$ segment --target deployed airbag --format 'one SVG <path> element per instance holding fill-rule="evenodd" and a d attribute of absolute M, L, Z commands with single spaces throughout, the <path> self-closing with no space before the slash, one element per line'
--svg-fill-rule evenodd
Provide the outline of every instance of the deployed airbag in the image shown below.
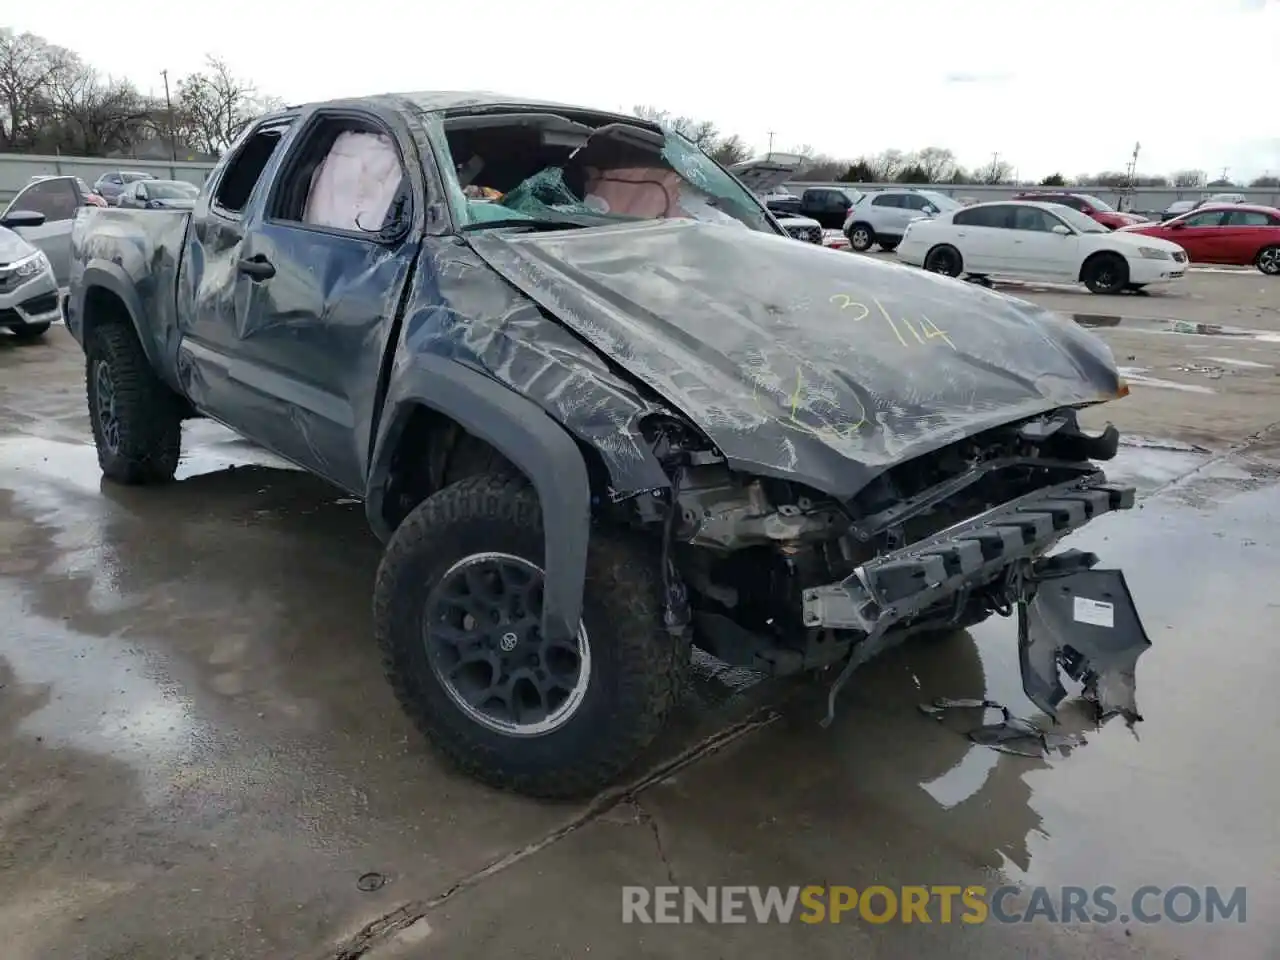
<path fill-rule="evenodd" d="M 402 171 L 398 154 L 390 138 L 382 134 L 348 131 L 339 135 L 313 176 L 304 212 L 304 223 L 355 231 L 375 231 L 381 228 L 401 183 Z"/>

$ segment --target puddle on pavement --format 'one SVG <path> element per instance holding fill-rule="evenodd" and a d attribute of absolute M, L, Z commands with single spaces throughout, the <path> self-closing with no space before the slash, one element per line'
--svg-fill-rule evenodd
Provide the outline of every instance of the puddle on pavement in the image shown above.
<path fill-rule="evenodd" d="M 0 656 L 12 667 L 19 690 L 26 686 L 44 692 L 37 700 L 38 706 L 20 721 L 19 729 L 51 748 L 69 746 L 126 761 L 148 780 L 152 791 L 161 789 L 173 767 L 191 756 L 205 738 L 193 716 L 189 698 L 182 694 L 178 685 L 168 681 L 144 647 L 133 644 L 123 634 L 104 637 L 81 634 L 29 611 L 16 584 L 0 579 L 0 610 L 22 611 L 0 637 Z"/>
<path fill-rule="evenodd" d="M 1091 328 L 1119 328 L 1151 333 L 1246 339 L 1259 342 L 1280 343 L 1280 332 L 1242 328 L 1228 325 L 1207 323 L 1172 319 L 1079 313 L 1074 313 L 1069 316 L 1079 325 Z"/>

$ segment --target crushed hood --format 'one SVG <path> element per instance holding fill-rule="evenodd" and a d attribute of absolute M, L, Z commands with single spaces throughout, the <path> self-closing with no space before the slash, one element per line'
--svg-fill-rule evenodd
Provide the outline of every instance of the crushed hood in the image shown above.
<path fill-rule="evenodd" d="M 665 221 L 539 233 L 494 230 L 469 237 L 478 255 L 545 310 L 701 427 L 736 469 L 797 480 L 838 497 L 852 496 L 883 469 L 974 433 L 1062 406 L 1093 403 L 1117 397 L 1121 384 L 1108 346 L 1076 325 L 1031 304 L 909 267 L 835 251 L 770 234 L 690 221 Z"/>

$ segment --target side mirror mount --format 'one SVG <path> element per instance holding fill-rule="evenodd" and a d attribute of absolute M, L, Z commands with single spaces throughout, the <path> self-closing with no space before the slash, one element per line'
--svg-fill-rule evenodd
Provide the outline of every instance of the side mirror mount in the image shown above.
<path fill-rule="evenodd" d="M 1061 236 L 1068 236 L 1072 234 L 1072 231 L 1066 226 L 1062 224 L 1058 224 L 1051 227 L 1052 232 Z"/>
<path fill-rule="evenodd" d="M 1169 228 L 1175 230 L 1179 230 L 1185 228 L 1186 224 L 1185 221 L 1177 220 L 1169 224 Z"/>
<path fill-rule="evenodd" d="M 36 211 L 26 210 L 15 210 L 7 213 L 0 222 L 0 226 L 8 228 L 35 227 L 43 225 L 46 220 L 45 214 Z"/>

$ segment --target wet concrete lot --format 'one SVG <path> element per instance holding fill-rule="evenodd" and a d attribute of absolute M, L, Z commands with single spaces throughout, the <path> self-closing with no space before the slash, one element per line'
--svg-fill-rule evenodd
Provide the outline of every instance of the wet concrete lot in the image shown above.
<path fill-rule="evenodd" d="M 1085 728 L 1086 745 L 1042 760 L 1011 756 L 969 743 L 963 715 L 936 722 L 916 709 L 931 697 L 987 697 L 1033 717 L 1020 691 L 1013 623 L 998 618 L 964 635 L 895 650 L 854 677 L 831 729 L 818 729 L 823 689 L 810 683 L 752 685 L 743 675 L 705 672 L 669 735 L 633 773 L 638 789 L 590 805 L 547 805 L 489 791 L 453 773 L 423 746 L 387 690 L 369 632 L 369 594 L 379 552 L 357 504 L 205 423 L 189 427 L 181 482 L 157 491 L 103 485 L 86 429 L 79 352 L 60 328 L 35 347 L 0 342 L 0 897 L 0 957 L 25 958 L 640 957 L 792 956 L 1278 957 L 1280 926 L 1269 907 L 1280 895 L 1280 733 L 1277 572 L 1280 568 L 1280 446 L 1266 431 L 1280 416 L 1280 341 L 1146 328 L 1133 318 L 1221 324 L 1280 335 L 1280 299 L 1250 292 L 1267 278 L 1194 274 L 1181 295 L 1108 298 L 1032 289 L 1020 294 L 1067 312 L 1126 318 L 1097 328 L 1134 375 L 1132 395 L 1104 412 L 1137 437 L 1109 472 L 1139 485 L 1142 508 L 1095 522 L 1072 542 L 1125 569 L 1154 646 L 1138 664 L 1140 724 Z M 966 924 L 870 924 L 849 914 L 840 925 L 622 925 L 622 885 L 979 885 L 991 890 L 1005 883 L 1115 887 L 1120 904 L 1140 886 L 1248 887 L 1245 923 Z"/>

